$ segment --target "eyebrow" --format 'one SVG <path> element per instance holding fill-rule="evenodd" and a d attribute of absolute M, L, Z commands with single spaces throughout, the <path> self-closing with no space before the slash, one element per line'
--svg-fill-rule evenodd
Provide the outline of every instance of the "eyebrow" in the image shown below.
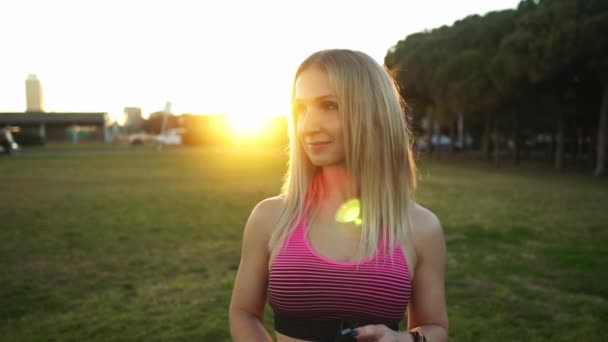
<path fill-rule="evenodd" d="M 323 100 L 330 99 L 334 99 L 336 96 L 332 94 L 326 94 L 328 95 L 323 95 L 307 99 L 297 98 L 294 101 L 294 103 L 311 102 L 317 102 Z"/>

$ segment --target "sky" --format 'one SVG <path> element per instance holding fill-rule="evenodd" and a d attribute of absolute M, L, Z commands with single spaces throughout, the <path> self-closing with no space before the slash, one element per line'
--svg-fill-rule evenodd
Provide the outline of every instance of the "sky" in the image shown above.
<path fill-rule="evenodd" d="M 171 113 L 215 114 L 225 113 L 244 120 L 270 115 L 284 115 L 288 113 L 293 74 L 301 61 L 315 51 L 330 48 L 346 48 L 363 51 L 382 64 L 387 50 L 409 34 L 446 25 L 469 15 L 516 7 L 519 0 L 366 0 L 313 0 L 299 1 L 277 0 L 169 1 L 103 0 L 0 0 L 0 112 L 25 110 L 25 80 L 29 74 L 36 74 L 42 85 L 44 110 L 48 112 L 108 112 L 112 119 L 122 119 L 124 106 L 140 107 L 144 116 L 165 108 L 166 101 L 171 101 Z"/>

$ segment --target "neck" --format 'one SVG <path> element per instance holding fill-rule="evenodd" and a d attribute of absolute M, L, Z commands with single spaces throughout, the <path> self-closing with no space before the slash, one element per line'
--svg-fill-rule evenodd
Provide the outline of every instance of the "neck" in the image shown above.
<path fill-rule="evenodd" d="M 309 222 L 323 222 L 327 226 L 349 228 L 346 230 L 359 231 L 357 230 L 352 230 L 352 223 L 345 223 L 341 220 L 337 216 L 340 209 L 349 201 L 357 197 L 357 189 L 355 179 L 348 172 L 344 165 L 324 166 L 315 176 L 313 183 L 315 197 L 312 201 L 311 213 L 309 211 Z"/>
<path fill-rule="evenodd" d="M 353 177 L 349 175 L 344 165 L 324 166 L 319 174 L 321 186 L 320 200 L 324 203 L 324 206 L 333 207 L 339 206 L 351 199 L 356 197 L 356 189 Z"/>

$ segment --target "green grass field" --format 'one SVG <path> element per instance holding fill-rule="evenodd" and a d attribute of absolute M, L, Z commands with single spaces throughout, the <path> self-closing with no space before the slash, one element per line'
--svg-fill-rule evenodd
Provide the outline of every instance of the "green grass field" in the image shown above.
<path fill-rule="evenodd" d="M 42 154 L 0 158 L 3 200 L 0 209 L 0 341 L 229 341 L 227 310 L 234 276 L 239 262 L 241 232 L 252 207 L 259 201 L 278 192 L 286 161 L 279 151 L 166 150 L 161 152 L 126 153 Z M 588 341 L 608 341 L 608 297 L 608 182 L 587 176 L 534 171 L 507 171 L 435 161 L 420 161 L 419 202 L 435 212 L 443 223 L 448 245 L 447 297 L 450 322 L 450 341 L 570 341 L 578 338 Z M 272 318 L 268 311 L 266 326 L 271 330 Z"/>

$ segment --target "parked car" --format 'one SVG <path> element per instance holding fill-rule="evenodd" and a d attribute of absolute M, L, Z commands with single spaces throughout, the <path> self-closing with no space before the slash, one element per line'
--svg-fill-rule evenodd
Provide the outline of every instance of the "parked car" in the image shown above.
<path fill-rule="evenodd" d="M 12 153 L 20 150 L 19 146 L 15 141 L 9 128 L 0 128 L 0 153 L 8 154 L 12 154 Z"/>

